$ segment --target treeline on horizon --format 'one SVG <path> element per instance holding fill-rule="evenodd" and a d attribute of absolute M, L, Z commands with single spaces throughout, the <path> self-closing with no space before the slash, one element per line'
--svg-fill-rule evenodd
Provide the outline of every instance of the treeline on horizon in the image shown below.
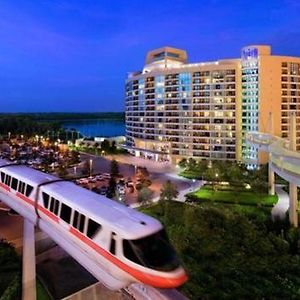
<path fill-rule="evenodd" d="M 23 114 L 24 115 L 14 114 L 0 114 L 0 135 L 4 136 L 15 135 L 23 135 L 29 137 L 35 135 L 43 135 L 52 131 L 57 131 L 61 130 L 61 125 L 57 120 L 53 121 L 44 121 L 35 119 L 31 116 Z"/>
<path fill-rule="evenodd" d="M 0 121 L 2 118 L 15 117 L 27 117 L 37 121 L 53 121 L 74 120 L 93 119 L 114 120 L 125 121 L 125 113 L 121 112 L 109 112 L 77 113 L 71 113 L 67 112 L 55 113 L 46 113 L 40 112 L 42 113 L 0 113 Z"/>

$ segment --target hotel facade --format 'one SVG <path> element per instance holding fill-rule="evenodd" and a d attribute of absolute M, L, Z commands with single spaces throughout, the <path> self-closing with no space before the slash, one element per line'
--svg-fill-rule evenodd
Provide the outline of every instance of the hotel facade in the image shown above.
<path fill-rule="evenodd" d="M 134 155 L 161 161 L 171 161 L 175 164 L 183 158 L 189 158 L 215 160 L 233 160 L 255 165 L 267 162 L 266 154 L 247 144 L 244 137 L 246 132 L 252 131 L 269 132 L 282 137 L 288 137 L 289 117 L 290 112 L 296 112 L 297 118 L 297 150 L 300 150 L 300 57 L 279 56 L 271 55 L 271 47 L 258 45 L 244 47 L 241 52 L 241 57 L 236 59 L 225 59 L 212 62 L 196 63 L 188 63 L 186 51 L 169 47 L 162 48 L 151 51 L 147 54 L 146 62 L 142 71 L 130 73 L 126 81 L 126 148 Z"/>

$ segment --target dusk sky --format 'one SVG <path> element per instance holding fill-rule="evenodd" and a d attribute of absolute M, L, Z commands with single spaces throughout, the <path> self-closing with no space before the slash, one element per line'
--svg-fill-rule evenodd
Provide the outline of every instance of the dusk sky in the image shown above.
<path fill-rule="evenodd" d="M 0 112 L 69 111 L 79 112 L 102 111 L 124 111 L 124 83 L 128 72 L 142 69 L 147 51 L 166 45 L 186 49 L 188 53 L 190 62 L 196 62 L 226 58 L 240 57 L 240 49 L 244 46 L 252 44 L 271 44 L 273 54 L 293 55 L 300 56 L 300 0 L 262 0 L 258 1 L 232 0 L 194 0 L 128 1 L 77 0 L 72 1 L 52 0 L 1 0 L 0 10 Z"/>

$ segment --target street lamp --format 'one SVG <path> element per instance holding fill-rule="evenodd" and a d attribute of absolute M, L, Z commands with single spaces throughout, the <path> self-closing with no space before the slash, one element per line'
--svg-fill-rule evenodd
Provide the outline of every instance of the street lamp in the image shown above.
<path fill-rule="evenodd" d="M 89 174 L 90 172 L 89 176 L 91 176 L 92 171 L 92 167 L 93 161 L 91 158 L 89 161 L 89 168 L 90 170 Z"/>
<path fill-rule="evenodd" d="M 218 178 L 219 174 L 217 173 L 215 173 L 216 181 Z M 217 184 L 215 184 L 214 189 L 217 190 Z"/>

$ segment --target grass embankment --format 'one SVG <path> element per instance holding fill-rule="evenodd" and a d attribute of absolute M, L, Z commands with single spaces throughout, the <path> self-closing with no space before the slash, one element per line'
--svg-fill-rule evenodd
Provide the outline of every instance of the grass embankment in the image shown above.
<path fill-rule="evenodd" d="M 180 289 L 189 299 L 300 299 L 300 293 L 300 234 L 299 229 L 290 229 L 287 223 L 273 223 L 270 218 L 270 208 L 265 207 L 259 208 L 253 206 L 229 205 L 215 202 L 211 203 L 206 202 L 196 206 L 182 203 L 172 202 L 166 205 L 160 204 L 141 210 L 159 219 L 165 225 L 170 239 L 182 261 L 183 265 L 187 271 L 189 279 Z"/>
<path fill-rule="evenodd" d="M 18 299 L 20 296 L 20 290 L 21 268 L 21 262 L 16 252 L 12 245 L 3 240 L 0 240 L 0 299 Z"/>
<path fill-rule="evenodd" d="M 7 242 L 0 239 L 0 300 L 16 300 L 21 299 L 22 291 L 21 272 L 22 274 L 21 265 L 21 260 L 18 256 L 13 246 Z M 37 300 L 49 300 L 51 299 L 39 281 L 37 279 Z"/>
<path fill-rule="evenodd" d="M 278 195 L 270 195 L 263 193 L 258 193 L 252 190 L 248 190 L 241 186 L 236 186 L 206 185 L 197 191 L 189 194 L 187 196 L 188 199 L 194 202 L 218 202 L 230 204 L 250 205 L 255 206 L 264 206 L 271 207 L 278 202 Z"/>

